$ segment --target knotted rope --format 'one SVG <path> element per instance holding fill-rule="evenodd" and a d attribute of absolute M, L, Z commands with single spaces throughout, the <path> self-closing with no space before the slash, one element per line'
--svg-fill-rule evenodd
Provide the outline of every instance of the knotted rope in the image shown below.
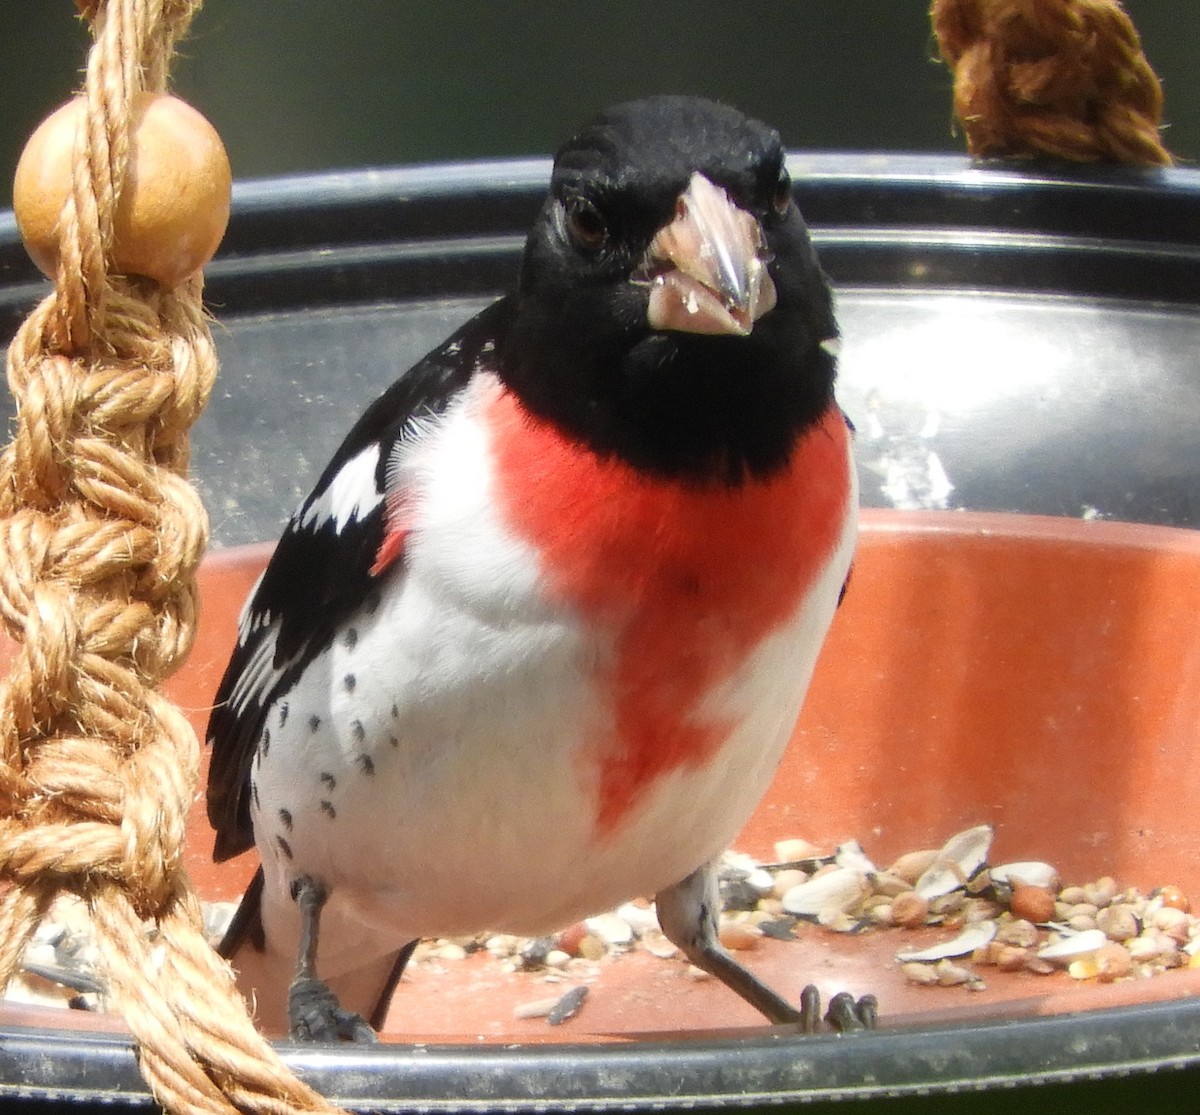
<path fill-rule="evenodd" d="M 969 153 L 978 157 L 1038 158 L 1047 156 L 1087 163 L 1111 162 L 1144 165 L 1167 165 L 1173 162 L 1159 135 L 1163 98 L 1160 83 L 1144 56 L 1136 28 L 1117 0 L 933 0 L 931 14 L 942 57 L 954 71 L 954 110 L 966 134 Z"/>
<path fill-rule="evenodd" d="M 141 1069 L 158 1101 L 171 1112 L 332 1110 L 289 1073 L 251 1024 L 228 967 L 204 942 L 198 902 L 182 867 L 185 820 L 198 777 L 199 747 L 187 720 L 157 691 L 157 685 L 183 662 L 194 636 L 196 612 L 195 571 L 205 545 L 208 521 L 187 479 L 188 432 L 210 394 L 217 363 L 202 309 L 200 275 L 170 290 L 148 279 L 111 273 L 113 217 L 130 164 L 131 102 L 140 91 L 164 91 L 173 45 L 188 27 L 199 0 L 79 0 L 94 35 L 85 78 L 86 127 L 75 151 L 70 194 L 60 216 L 60 252 L 55 290 L 26 319 L 8 350 L 8 381 L 19 411 L 15 440 L 0 457 L 0 619 L 19 644 L 0 698 L 0 980 L 7 985 L 39 919 L 60 891 L 76 892 L 87 902 L 97 931 L 103 977 L 137 1044 Z"/>

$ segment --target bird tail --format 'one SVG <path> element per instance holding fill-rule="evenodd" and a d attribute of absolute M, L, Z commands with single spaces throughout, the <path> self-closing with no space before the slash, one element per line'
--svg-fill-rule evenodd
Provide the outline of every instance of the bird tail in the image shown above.
<path fill-rule="evenodd" d="M 232 918 L 216 948 L 217 954 L 226 959 L 232 961 L 242 946 L 247 943 L 261 952 L 265 947 L 265 933 L 262 920 L 261 903 L 264 884 L 264 874 L 261 865 L 247 887 Z"/>

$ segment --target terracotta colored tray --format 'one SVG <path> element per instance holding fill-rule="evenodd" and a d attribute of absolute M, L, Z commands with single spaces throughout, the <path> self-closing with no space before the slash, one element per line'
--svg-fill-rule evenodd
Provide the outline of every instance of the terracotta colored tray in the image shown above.
<path fill-rule="evenodd" d="M 1187 788 L 1200 785 L 1200 534 L 1163 528 L 1006 515 L 868 512 L 849 593 L 837 618 L 791 746 L 769 793 L 736 845 L 769 859 L 775 839 L 798 835 L 830 846 L 856 836 L 880 864 L 985 820 L 996 826 L 995 861 L 1039 858 L 1053 862 L 1066 879 L 1083 881 L 1110 873 L 1126 885 L 1178 884 L 1200 899 L 1200 830 L 1179 802 Z M 760 1025 L 757 1014 L 716 984 L 692 980 L 683 964 L 637 954 L 607 962 L 583 1012 L 566 1027 L 513 1019 L 516 1004 L 548 994 L 546 986 L 480 955 L 448 965 L 448 976 L 417 969 L 400 989 L 389 1022 L 389 1035 L 406 1038 L 559 1040 Z M 827 993 L 874 991 L 881 999 L 885 1022 L 1047 1013 L 1195 994 L 1200 988 L 1200 970 L 1102 986 L 1069 979 L 989 971 L 986 993 L 906 984 L 892 959 L 896 950 L 946 933 L 892 930 L 844 936 L 811 925 L 798 944 L 766 941 L 746 961 L 793 995 L 811 978 Z M 231 642 L 237 611 L 266 554 L 262 547 L 214 553 L 205 570 L 203 632 L 189 672 L 172 691 L 202 732 L 205 707 Z M 211 897 L 235 897 L 254 857 L 218 873 L 207 861 L 208 831 L 197 805 L 189 865 L 200 887 Z"/>
<path fill-rule="evenodd" d="M 1050 859 L 1068 879 L 1109 874 L 1144 889 L 1169 880 L 1200 898 L 1199 828 L 1184 801 L 1200 782 L 1200 640 L 1200 533 L 1168 528 L 1007 515 L 867 512 L 854 576 L 779 776 L 737 846 L 768 857 L 775 839 L 799 834 L 820 844 L 856 836 L 879 863 L 984 820 L 995 825 L 994 859 Z M 1054 976 L 988 974 L 985 992 L 905 984 L 892 957 L 898 948 L 939 935 L 935 929 L 839 935 L 811 926 L 794 943 L 768 942 L 746 957 L 751 966 L 790 994 L 811 978 L 825 991 L 876 992 L 883 1011 L 880 1033 L 853 1038 L 798 1038 L 773 1032 L 720 985 L 691 979 L 682 963 L 633 954 L 604 964 L 583 1011 L 564 1027 L 513 1019 L 514 1005 L 547 995 L 546 986 L 479 956 L 407 977 L 397 996 L 384 1039 L 423 1044 L 290 1055 L 322 1088 L 381 1107 L 447 1094 L 457 1109 L 542 1105 L 603 1107 L 648 1078 L 661 1104 L 665 1066 L 677 1091 L 670 1102 L 737 1103 L 809 1094 L 854 1097 L 979 1086 L 988 1080 L 1057 1080 L 1191 1062 L 1200 1032 L 1200 971 L 1184 971 L 1104 986 Z M 35 1062 L 39 1089 L 54 1067 L 96 1063 L 108 1088 L 137 1090 L 132 1060 L 116 1019 L 86 1014 L 0 1008 L 0 1068 L 10 1086 Z M 198 647 L 171 691 L 199 729 L 234 633 L 237 611 L 267 554 L 265 546 L 215 552 L 202 573 L 203 616 Z M 233 898 L 254 866 L 250 857 L 218 872 L 208 861 L 209 836 L 199 801 L 193 817 L 188 865 L 206 898 Z"/>

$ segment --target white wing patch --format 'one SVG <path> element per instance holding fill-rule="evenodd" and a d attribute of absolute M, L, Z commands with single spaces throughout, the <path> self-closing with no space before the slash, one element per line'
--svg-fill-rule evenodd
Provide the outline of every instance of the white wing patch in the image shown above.
<path fill-rule="evenodd" d="M 255 601 L 260 587 L 265 576 L 265 569 L 255 581 L 240 612 L 238 622 L 238 645 L 244 645 L 255 632 L 270 623 L 272 617 L 270 611 L 260 611 L 255 609 Z"/>
<path fill-rule="evenodd" d="M 279 631 L 279 622 L 270 618 L 267 613 L 262 613 L 263 619 L 256 624 L 256 629 L 269 625 L 269 629 L 263 633 L 238 677 L 228 699 L 228 705 L 235 715 L 241 716 L 249 705 L 256 702 L 261 703 L 274 688 L 299 655 L 294 655 L 286 661 L 276 666 L 274 662 Z"/>
<path fill-rule="evenodd" d="M 298 524 L 303 528 L 317 529 L 332 520 L 336 530 L 340 531 L 348 522 L 364 519 L 382 500 L 383 496 L 376 487 L 375 474 L 379 459 L 379 445 L 371 444 L 345 463 L 337 473 L 327 488 L 308 506 Z"/>
<path fill-rule="evenodd" d="M 274 628 L 261 637 L 237 679 L 229 698 L 229 706 L 238 716 L 242 713 L 248 700 L 253 697 L 261 699 L 270 683 L 270 676 L 274 672 L 273 661 L 277 640 L 277 628 Z"/>

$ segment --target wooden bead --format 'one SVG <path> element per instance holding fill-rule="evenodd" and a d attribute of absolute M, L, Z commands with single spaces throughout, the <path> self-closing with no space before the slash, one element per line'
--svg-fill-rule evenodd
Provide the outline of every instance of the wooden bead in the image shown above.
<path fill-rule="evenodd" d="M 173 288 L 199 271 L 214 254 L 227 227 L 230 205 L 231 173 L 227 155 L 216 131 L 202 115 L 180 99 L 164 94 L 143 93 L 134 97 L 130 160 L 126 180 L 115 212 L 111 266 L 115 272 L 146 276 Z M 25 147 L 17 167 L 13 191 L 15 216 L 26 248 L 36 265 L 52 279 L 57 269 L 60 236 L 59 218 L 70 189 L 77 134 L 84 121 L 85 100 L 78 97 L 59 108 L 38 127 Z"/>

